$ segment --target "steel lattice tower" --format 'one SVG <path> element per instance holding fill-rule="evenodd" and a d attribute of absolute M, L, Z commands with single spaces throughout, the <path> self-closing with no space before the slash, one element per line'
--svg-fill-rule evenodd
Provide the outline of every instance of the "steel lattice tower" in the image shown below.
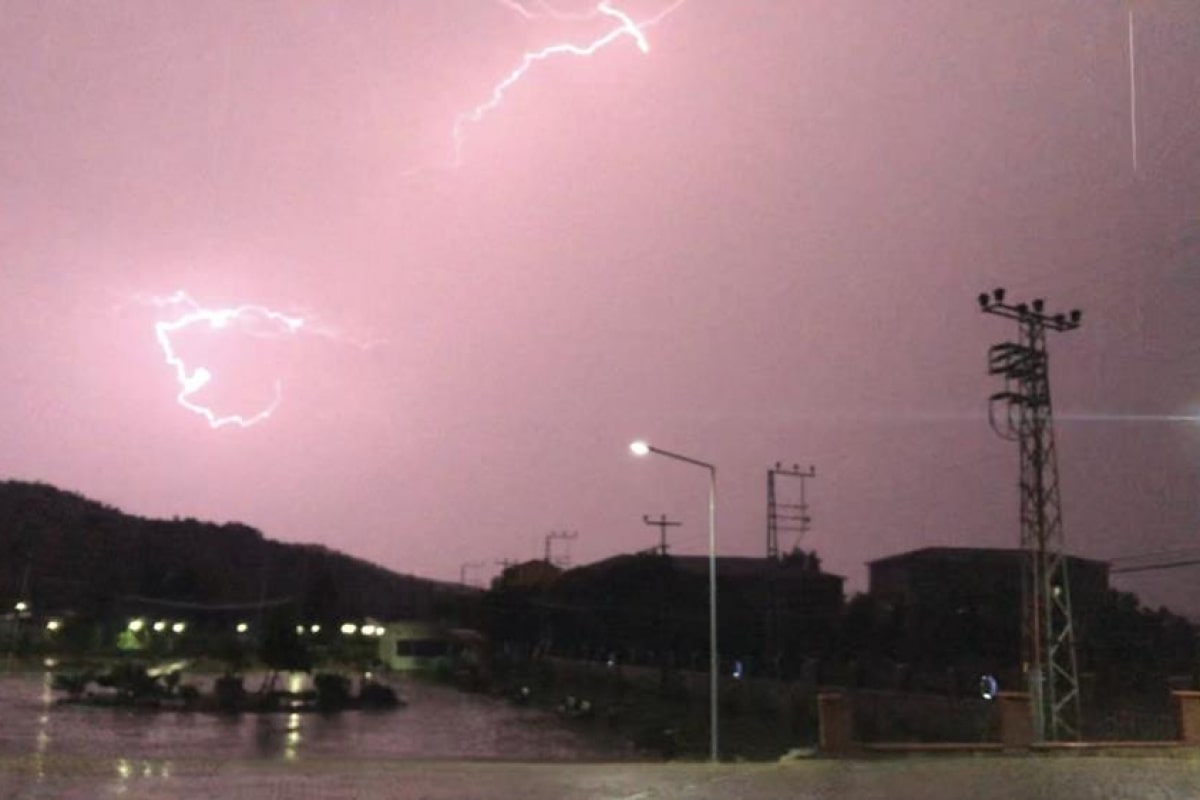
<path fill-rule="evenodd" d="M 1069 585 L 1064 550 L 1064 538 L 1048 369 L 1047 331 L 1065 332 L 1079 328 L 1081 313 L 1074 309 L 1069 315 L 1044 313 L 1044 301 L 1038 299 L 1029 304 L 1007 305 L 1003 288 L 977 298 L 982 311 L 1018 321 L 1019 341 L 997 344 L 989 349 L 989 374 L 1003 376 L 1006 388 L 990 397 L 989 419 L 998 436 L 1018 442 L 1020 457 L 1020 509 L 1021 545 L 1028 555 L 1022 581 L 1022 659 L 1033 710 L 1034 733 L 1039 741 L 1077 740 L 1080 736 L 1080 698 Z M 997 407 L 1003 407 L 1003 418 L 998 420 Z"/>
<path fill-rule="evenodd" d="M 809 530 L 811 519 L 808 514 L 805 491 L 805 479 L 815 477 L 815 467 L 810 466 L 807 471 L 801 471 L 797 464 L 789 470 L 777 462 L 774 468 L 768 470 L 767 490 L 768 498 L 766 554 L 768 559 L 776 560 L 780 558 L 778 536 L 781 531 L 797 534 L 797 539 Z M 782 503 L 777 500 L 776 479 L 780 475 L 798 478 L 800 485 L 800 497 L 798 503 Z"/>
<path fill-rule="evenodd" d="M 793 465 L 790 470 L 783 467 L 778 461 L 774 467 L 768 470 L 767 485 L 767 525 L 766 558 L 778 567 L 782 557 L 779 550 L 779 532 L 796 534 L 796 543 L 810 528 L 811 518 L 808 514 L 805 489 L 806 479 L 815 477 L 815 467 L 810 465 L 807 471 L 801 471 L 798 465 Z M 783 677 L 784 615 L 782 611 L 778 575 L 772 574 L 768 583 L 768 606 L 765 624 L 766 655 L 772 666 L 772 671 L 776 678 Z M 777 487 L 777 476 L 799 478 L 799 503 L 779 502 Z"/>

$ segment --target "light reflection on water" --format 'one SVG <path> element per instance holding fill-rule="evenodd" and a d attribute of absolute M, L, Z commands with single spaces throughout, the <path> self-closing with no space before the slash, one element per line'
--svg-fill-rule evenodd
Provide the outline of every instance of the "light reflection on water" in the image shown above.
<path fill-rule="evenodd" d="M 301 714 L 293 712 L 288 717 L 286 741 L 284 752 L 284 759 L 288 761 L 294 761 L 297 756 L 298 748 L 301 738 L 300 730 L 301 724 Z"/>

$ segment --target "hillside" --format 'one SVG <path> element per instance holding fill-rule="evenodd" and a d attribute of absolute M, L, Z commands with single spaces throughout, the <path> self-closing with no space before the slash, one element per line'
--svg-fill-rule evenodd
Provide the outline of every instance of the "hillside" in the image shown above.
<path fill-rule="evenodd" d="M 240 605 L 287 597 L 307 619 L 332 621 L 370 616 L 383 619 L 428 618 L 440 615 L 464 590 L 459 586 L 401 574 L 317 545 L 286 544 L 268 539 L 254 528 L 234 523 L 220 525 L 191 519 L 155 520 L 132 516 L 110 506 L 44 484 L 8 481 L 0 483 L 0 598 L 10 607 L 17 598 L 28 598 L 39 612 L 71 612 L 100 616 L 133 605 L 157 602 L 205 605 Z"/>

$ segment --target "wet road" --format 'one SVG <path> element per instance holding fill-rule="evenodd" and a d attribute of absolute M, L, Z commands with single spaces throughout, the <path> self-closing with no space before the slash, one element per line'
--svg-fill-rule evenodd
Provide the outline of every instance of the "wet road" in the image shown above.
<path fill-rule="evenodd" d="M 861 800 L 1072 800 L 1191 800 L 1200 796 L 1200 761 L 1179 758 L 1029 757 L 988 757 L 893 758 L 888 760 L 850 762 L 819 760 L 777 765 L 646 764 L 529 764 L 496 762 L 316 760 L 286 764 L 274 762 L 131 761 L 115 771 L 107 760 L 82 759 L 43 762 L 41 773 L 31 769 L 32 763 L 6 760 L 0 773 L 0 796 L 7 798 L 223 798 L 330 798 L 395 798 L 399 800 L 572 800 L 592 797 L 607 800 L 775 800 L 832 800 L 849 797 Z"/>
<path fill-rule="evenodd" d="M 239 798 L 396 798 L 400 800 L 571 800 L 578 797 L 612 800 L 752 800 L 782 798 L 798 800 L 1007 800 L 1095 798 L 1101 800 L 1200 800 L 1200 753 L 1175 756 L 917 756 L 848 761 L 811 759 L 781 764 L 632 764 L 627 747 L 586 738 L 546 714 L 491 699 L 418 684 L 403 689 L 413 702 L 407 709 L 391 713 L 346 712 L 338 715 L 213 715 L 54 706 L 43 675 L 0 677 L 0 800 L 47 798 L 152 798 L 200 800 Z"/>

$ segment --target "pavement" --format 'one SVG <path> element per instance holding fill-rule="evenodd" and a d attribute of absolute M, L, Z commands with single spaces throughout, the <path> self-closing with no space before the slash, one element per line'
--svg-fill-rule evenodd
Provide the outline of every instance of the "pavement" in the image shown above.
<path fill-rule="evenodd" d="M 940 755 L 848 760 L 813 758 L 778 764 L 636 763 L 540 764 L 478 761 L 301 760 L 295 761 L 133 761 L 78 758 L 38 759 L 30 757 L 0 759 L 0 798 L 16 800 L 39 798 L 207 799 L 270 798 L 339 800 L 379 798 L 402 800 L 666 800 L 676 798 L 691 800 L 839 800 L 843 798 L 858 800 L 1072 800 L 1193 800 L 1200 797 L 1200 758 L 1049 757 L 985 755 L 965 756 Z"/>

